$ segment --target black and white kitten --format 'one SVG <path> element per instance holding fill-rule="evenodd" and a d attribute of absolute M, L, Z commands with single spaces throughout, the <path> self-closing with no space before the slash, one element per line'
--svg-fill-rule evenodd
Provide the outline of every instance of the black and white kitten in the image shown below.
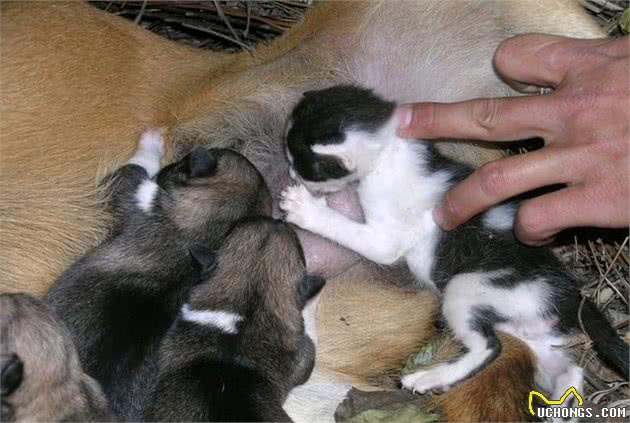
<path fill-rule="evenodd" d="M 304 184 L 287 188 L 282 194 L 281 206 L 288 221 L 340 244 L 380 264 L 392 264 L 403 258 L 419 282 L 442 291 L 442 313 L 456 336 L 466 346 L 466 353 L 457 360 L 406 376 L 401 380 L 404 387 L 422 393 L 431 390 L 444 390 L 481 370 L 500 353 L 501 345 L 495 331 L 500 330 L 511 334 L 526 342 L 536 354 L 539 365 L 538 380 L 543 388 L 560 396 L 572 385 L 579 390 L 582 382 L 582 372 L 559 346 L 566 344 L 566 335 L 578 328 L 578 311 L 581 301 L 584 328 L 602 357 L 627 376 L 628 372 L 628 347 L 593 304 L 580 296 L 576 279 L 564 269 L 549 249 L 527 247 L 515 239 L 512 231 L 515 203 L 506 203 L 495 207 L 450 232 L 443 231 L 433 222 L 432 211 L 448 188 L 471 173 L 472 169 L 443 157 L 429 142 L 401 139 L 396 133 L 398 122 L 394 103 L 382 99 L 368 90 L 352 86 L 339 86 L 315 92 L 307 92 L 293 111 L 287 131 L 288 156 L 295 176 Z M 365 222 L 352 221 L 327 206 L 325 199 L 314 197 L 310 192 L 335 192 L 356 180 Z"/>
<path fill-rule="evenodd" d="M 142 134 L 137 151 L 128 164 L 117 170 L 111 177 L 114 229 L 111 237 L 79 259 L 60 276 L 48 293 L 48 302 L 71 332 L 84 370 L 101 384 L 115 414 L 127 420 L 138 421 L 142 419 L 146 399 L 150 397 L 157 372 L 157 351 L 162 338 L 175 319 L 191 288 L 203 279 L 205 271 L 212 267 L 212 250 L 218 249 L 232 223 L 245 216 L 270 213 L 270 196 L 261 176 L 249 161 L 232 151 L 197 148 L 181 160 L 159 171 L 163 145 L 162 136 L 157 130 L 147 130 Z"/>
<path fill-rule="evenodd" d="M 313 368 L 315 358 L 314 309 L 316 299 L 325 282 L 322 278 L 306 274 L 304 255 L 296 235 L 289 225 L 281 221 L 260 217 L 240 220 L 230 232 L 216 258 L 216 267 L 207 281 L 192 288 L 189 302 L 184 304 L 175 323 L 166 336 L 160 350 L 158 383 L 153 400 L 145 416 L 145 421 L 292 421 L 282 406 L 291 389 L 307 380 Z"/>

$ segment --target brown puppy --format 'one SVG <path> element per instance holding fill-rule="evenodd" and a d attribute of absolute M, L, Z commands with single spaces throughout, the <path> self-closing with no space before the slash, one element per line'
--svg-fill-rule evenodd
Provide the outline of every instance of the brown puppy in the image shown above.
<path fill-rule="evenodd" d="M 99 245 L 82 256 L 60 276 L 48 293 L 48 303 L 71 332 L 86 372 L 100 383 L 115 415 L 130 421 L 140 421 L 154 385 L 157 366 L 157 349 L 192 287 L 201 282 L 214 265 L 213 250 L 218 249 L 232 224 L 243 217 L 270 214 L 269 193 L 259 172 L 241 155 L 229 150 L 197 148 L 181 160 L 160 169 L 162 139 L 159 131 L 147 130 L 140 138 L 138 149 L 128 163 L 110 176 L 114 217 L 112 234 Z"/>
<path fill-rule="evenodd" d="M 108 413 L 107 402 L 97 382 L 83 372 L 77 352 L 68 331 L 43 302 L 29 295 L 23 294 L 1 294 L 0 299 L 0 363 L 2 374 L 2 403 L 0 421 L 44 421 L 49 422 L 72 421 L 106 421 L 111 419 Z"/>
<path fill-rule="evenodd" d="M 193 288 L 189 302 L 184 305 L 175 323 L 168 332 L 160 349 L 158 382 L 153 400 L 144 419 L 148 421 L 290 421 L 282 406 L 290 390 L 308 379 L 313 368 L 315 356 L 313 325 L 314 321 L 314 301 L 325 283 L 322 278 L 307 275 L 303 253 L 296 235 L 288 224 L 266 218 L 251 218 L 236 223 L 216 257 L 216 268 L 207 281 Z"/>

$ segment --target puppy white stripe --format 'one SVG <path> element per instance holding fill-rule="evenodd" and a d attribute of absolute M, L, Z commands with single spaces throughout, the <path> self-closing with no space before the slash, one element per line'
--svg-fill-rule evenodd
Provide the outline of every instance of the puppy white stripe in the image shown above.
<path fill-rule="evenodd" d="M 203 325 L 215 327 L 229 334 L 235 334 L 238 332 L 237 325 L 243 318 L 239 315 L 235 313 L 225 311 L 197 310 L 192 310 L 189 304 L 184 304 L 182 307 L 182 319 L 188 321 L 194 322 Z"/>
<path fill-rule="evenodd" d="M 138 207 L 142 210 L 146 212 L 150 211 L 153 205 L 153 201 L 156 197 L 158 186 L 154 181 L 150 180 L 144 180 L 138 188 L 136 195 L 136 203 Z"/>

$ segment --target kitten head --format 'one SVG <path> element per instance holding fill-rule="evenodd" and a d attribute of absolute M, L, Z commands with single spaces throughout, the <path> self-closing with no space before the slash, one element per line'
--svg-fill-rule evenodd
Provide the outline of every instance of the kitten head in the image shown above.
<path fill-rule="evenodd" d="M 349 85 L 341 85 L 317 91 L 306 92 L 293 111 L 287 129 L 287 155 L 295 177 L 301 180 L 310 191 L 330 192 L 339 191 L 347 184 L 358 179 L 367 171 L 383 143 L 382 132 L 391 120 L 395 107 L 395 103 L 387 101 L 374 94 L 371 90 Z"/>
<path fill-rule="evenodd" d="M 271 198 L 267 187 L 261 175 L 253 165 L 242 155 L 227 149 L 206 149 L 198 146 L 189 154 L 180 160 L 162 169 L 157 176 L 157 183 L 166 194 L 160 202 L 168 215 L 178 227 L 191 233 L 202 233 L 225 232 L 233 222 L 243 217 L 253 215 L 271 215 Z"/>
<path fill-rule="evenodd" d="M 316 336 L 314 330 L 315 309 L 319 293 L 326 282 L 323 278 L 306 273 L 304 256 L 296 234 L 289 225 L 281 221 L 262 217 L 242 219 L 232 228 L 216 257 L 215 268 L 208 281 L 194 288 L 190 300 L 189 309 L 202 312 L 206 310 L 227 312 L 226 316 L 232 316 L 230 323 L 234 326 L 217 328 L 232 338 L 232 342 L 219 342 L 223 345 L 231 345 L 233 358 L 237 362 L 255 370 L 269 380 L 283 397 L 291 388 L 306 381 L 310 375 L 314 364 L 315 351 L 314 344 Z"/>
<path fill-rule="evenodd" d="M 0 343 L 1 393 L 2 400 L 1 413 L 2 421 L 91 421 L 95 419 L 109 420 L 107 402 L 97 382 L 83 372 L 76 349 L 72 341 L 70 333 L 43 302 L 27 294 L 0 294 Z"/>

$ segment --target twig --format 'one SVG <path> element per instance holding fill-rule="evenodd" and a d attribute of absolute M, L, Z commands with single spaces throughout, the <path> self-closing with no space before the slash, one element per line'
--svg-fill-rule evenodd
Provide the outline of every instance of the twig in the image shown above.
<path fill-rule="evenodd" d="M 225 15 L 222 8 L 217 0 L 213 0 L 213 3 L 219 16 L 224 22 L 236 40 L 241 44 L 238 44 L 242 46 L 246 49 L 249 50 L 251 49 L 247 44 L 243 43 L 237 33 L 232 26 L 229 20 Z"/>
<path fill-rule="evenodd" d="M 236 40 L 230 37 L 220 33 L 211 29 L 202 27 L 188 23 L 181 23 L 182 26 L 188 28 L 193 29 L 221 38 L 225 40 L 230 41 L 238 45 L 247 50 L 252 49 L 247 45 L 238 40 Z"/>
<path fill-rule="evenodd" d="M 609 286 L 620 298 L 628 306 L 628 301 L 621 293 L 613 283 L 605 276 L 597 259 L 596 253 L 593 246 L 592 242 L 588 240 L 589 249 L 590 247 L 591 252 L 595 258 L 595 264 L 601 276 L 599 283 L 596 290 L 597 296 L 598 301 L 599 299 L 599 292 L 602 282 L 606 282 Z M 596 302 L 599 303 L 599 301 Z M 624 244 L 625 246 L 625 241 Z"/>
<path fill-rule="evenodd" d="M 249 2 L 246 2 L 246 8 L 247 16 L 246 27 L 243 32 L 243 33 L 245 37 L 248 37 L 250 25 L 251 17 L 251 2 L 247 1 Z"/>
<path fill-rule="evenodd" d="M 138 25 L 141 21 L 143 15 L 146 8 L 147 2 L 147 0 L 144 0 L 141 6 L 140 10 L 138 14 L 134 20 L 134 24 Z"/>

